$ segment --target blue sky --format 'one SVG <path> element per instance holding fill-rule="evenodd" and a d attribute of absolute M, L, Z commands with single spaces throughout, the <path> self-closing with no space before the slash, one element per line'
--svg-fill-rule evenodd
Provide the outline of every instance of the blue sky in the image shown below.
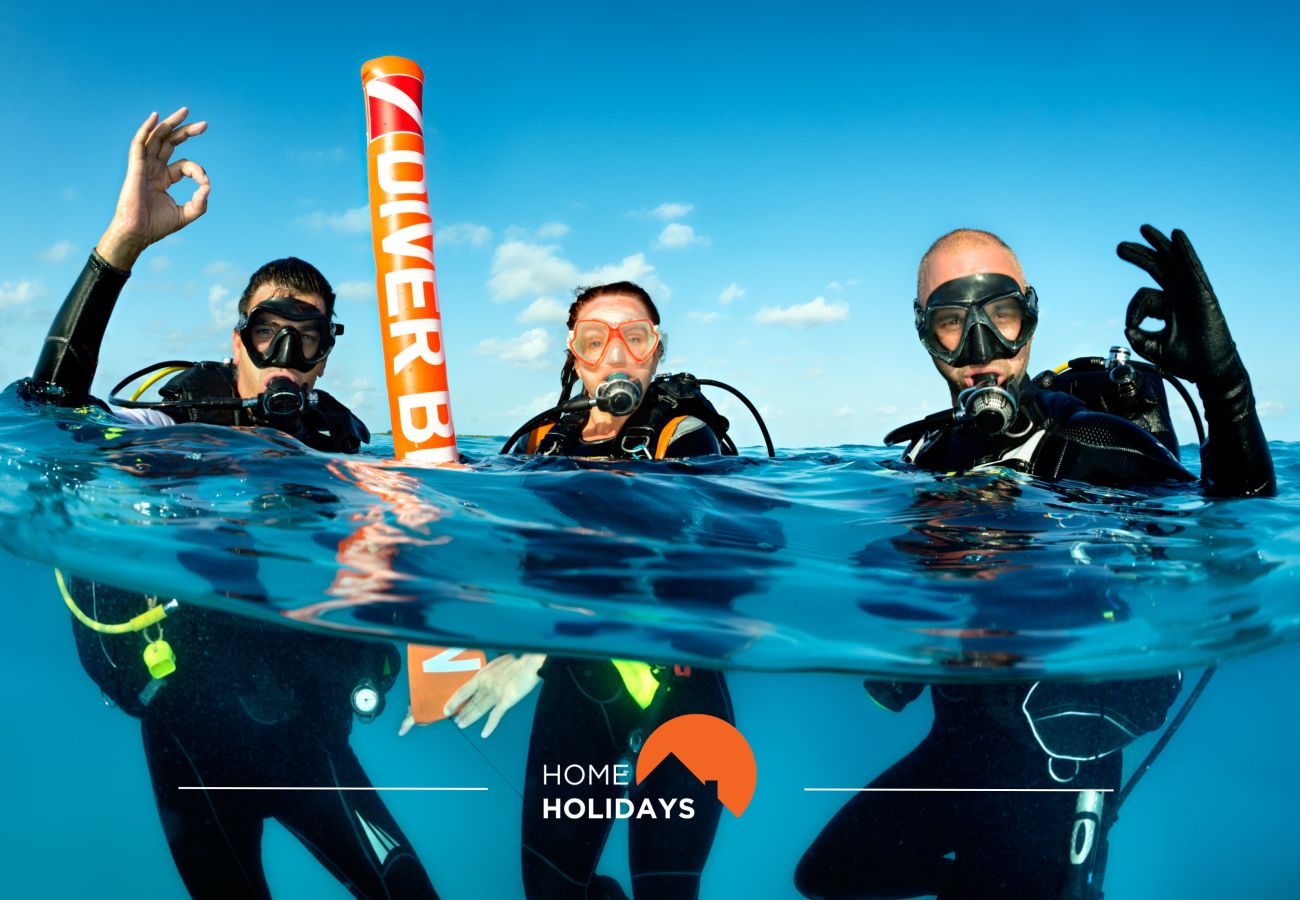
<path fill-rule="evenodd" d="M 380 430 L 388 430 L 368 225 L 360 64 L 375 55 L 406 55 L 424 67 L 428 170 L 454 413 L 460 433 L 504 434 L 554 397 L 563 350 L 562 310 L 576 285 L 625 276 L 641 282 L 658 298 L 670 339 L 668 367 L 735 383 L 766 411 L 777 444 L 792 447 L 878 442 L 888 429 L 944 405 L 948 395 L 911 329 L 916 260 L 937 235 L 962 225 L 994 229 L 1017 249 L 1044 306 L 1031 370 L 1120 343 L 1123 308 L 1145 277 L 1113 254 L 1144 222 L 1185 229 L 1201 253 L 1253 378 L 1270 438 L 1300 440 L 1300 406 L 1291 341 L 1276 328 L 1290 294 L 1300 209 L 1297 11 L 1274 4 L 1089 5 L 1055 13 L 1038 4 L 733 4 L 393 4 L 231 4 L 197 13 L 159 10 L 131 19 L 102 7 L 22 5 L 7 12 L 0 47 L 12 76 L 0 91 L 6 138 L 0 145 L 6 240 L 0 243 L 0 378 L 7 382 L 29 372 L 50 317 L 112 213 L 130 136 L 147 113 L 189 105 L 211 130 L 185 147 L 213 178 L 209 215 L 143 256 L 109 327 L 97 390 L 153 359 L 225 356 L 238 290 L 260 262 L 292 253 L 315 262 L 340 290 L 339 318 L 348 326 L 322 383 Z M 743 410 L 724 400 L 742 443 L 758 440 Z"/>

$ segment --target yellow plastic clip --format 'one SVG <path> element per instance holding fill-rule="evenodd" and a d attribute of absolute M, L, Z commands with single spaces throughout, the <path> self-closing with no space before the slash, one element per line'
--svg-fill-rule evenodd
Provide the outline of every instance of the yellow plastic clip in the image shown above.
<path fill-rule="evenodd" d="M 176 670 L 175 654 L 169 644 L 160 638 L 147 644 L 144 651 L 144 661 L 154 679 L 162 679 Z"/>

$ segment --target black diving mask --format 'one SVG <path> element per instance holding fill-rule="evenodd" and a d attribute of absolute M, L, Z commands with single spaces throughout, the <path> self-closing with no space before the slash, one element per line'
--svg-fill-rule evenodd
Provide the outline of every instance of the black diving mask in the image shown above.
<path fill-rule="evenodd" d="M 324 361 L 333 348 L 336 336 L 343 333 L 344 325 L 334 322 L 317 307 L 292 297 L 273 297 L 261 303 L 239 319 L 237 326 L 243 345 L 254 365 L 260 368 L 285 368 L 307 373 Z"/>
<path fill-rule="evenodd" d="M 1002 274 L 981 273 L 951 280 L 939 286 L 929 297 L 923 308 L 918 297 L 914 302 L 915 324 L 921 341 L 933 357 L 951 366 L 982 365 L 994 360 L 1014 357 L 1032 339 L 1038 320 L 1037 295 L 1032 287 L 1021 288 L 1014 278 Z"/>

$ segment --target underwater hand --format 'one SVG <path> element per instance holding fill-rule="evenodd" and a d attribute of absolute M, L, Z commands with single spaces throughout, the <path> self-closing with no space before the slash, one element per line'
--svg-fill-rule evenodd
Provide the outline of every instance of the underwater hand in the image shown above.
<path fill-rule="evenodd" d="M 151 113 L 136 132 L 129 149 L 127 171 L 113 219 L 96 248 L 102 258 L 117 268 L 129 270 L 146 247 L 195 221 L 206 212 L 210 185 L 206 172 L 199 164 L 187 159 L 169 162 L 175 148 L 191 137 L 203 133 L 207 127 L 206 121 L 181 125 L 188 114 L 188 108 L 183 107 L 160 121 L 157 113 Z M 175 202 L 167 191 L 185 177 L 191 178 L 197 186 L 191 198 L 182 205 Z"/>
<path fill-rule="evenodd" d="M 1197 383 L 1201 389 L 1227 387 L 1239 380 L 1240 360 L 1219 303 L 1196 253 L 1184 232 L 1175 228 L 1170 239 L 1151 225 L 1142 225 L 1141 232 L 1150 247 L 1133 242 L 1121 242 L 1117 248 L 1118 257 L 1146 271 L 1161 288 L 1142 287 L 1136 292 L 1129 304 L 1126 317 L 1126 336 L 1136 351 L 1170 374 Z M 1161 320 L 1166 324 L 1158 331 L 1144 331 L 1139 326 L 1147 317 Z"/>
<path fill-rule="evenodd" d="M 538 671 L 547 657 L 543 654 L 505 654 L 490 661 L 450 697 L 444 709 L 444 714 L 451 717 L 454 713 L 456 726 L 464 729 L 487 714 L 488 718 L 481 735 L 482 739 L 489 737 L 507 711 L 530 693 L 540 680 Z"/>

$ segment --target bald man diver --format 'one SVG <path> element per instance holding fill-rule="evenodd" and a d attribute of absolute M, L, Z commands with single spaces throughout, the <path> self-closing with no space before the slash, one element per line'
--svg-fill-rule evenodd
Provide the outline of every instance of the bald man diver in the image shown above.
<path fill-rule="evenodd" d="M 855 794 L 819 835 L 798 866 L 795 884 L 804 896 L 820 898 L 899 898 L 936 894 L 940 899 L 1097 897 L 1101 874 L 1093 876 L 1101 834 L 1072 862 L 1066 851 L 1075 823 L 1090 814 L 1103 835 L 1114 814 L 1096 799 L 1120 786 L 1122 747 L 1160 726 L 1181 685 L 1179 675 L 1130 681 L 1090 683 L 953 683 L 930 686 L 935 713 L 932 729 L 919 746 L 868 785 L 873 791 Z M 914 311 L 918 336 L 949 388 L 953 408 L 891 434 L 909 442 L 903 458 L 919 468 L 942 472 L 1011 469 L 1045 480 L 1127 487 L 1194 480 L 1174 455 L 1178 445 L 1154 417 L 1114 415 L 1065 391 L 1044 389 L 1026 375 L 1038 314 L 1038 299 L 1011 247 L 990 232 L 964 228 L 939 237 L 920 262 Z M 1120 243 L 1119 256 L 1146 271 L 1159 286 L 1138 289 L 1128 307 L 1126 333 L 1132 347 L 1165 372 L 1197 384 L 1210 433 L 1201 450 L 1201 490 L 1209 497 L 1267 496 L 1275 492 L 1273 468 L 1248 377 L 1204 269 L 1185 234 L 1142 227 L 1147 244 Z M 883 707 L 897 712 L 921 694 L 923 684 L 868 681 L 868 692 Z M 1140 328 L 1147 317 L 1164 321 L 1158 332 Z"/>

